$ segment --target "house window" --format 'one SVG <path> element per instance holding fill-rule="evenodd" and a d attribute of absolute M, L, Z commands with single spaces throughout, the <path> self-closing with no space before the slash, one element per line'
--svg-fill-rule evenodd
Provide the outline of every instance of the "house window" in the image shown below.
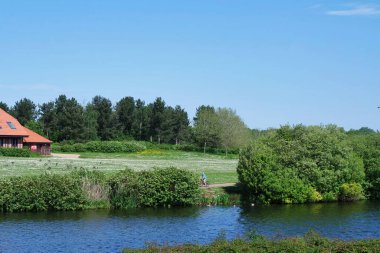
<path fill-rule="evenodd" d="M 0 138 L 0 147 L 3 147 L 3 140 L 4 139 Z"/>
<path fill-rule="evenodd" d="M 16 128 L 13 124 L 13 123 L 8 121 L 7 123 L 10 128 L 12 129 L 16 129 Z"/>
<path fill-rule="evenodd" d="M 12 147 L 18 147 L 18 139 L 16 138 L 12 138 Z"/>

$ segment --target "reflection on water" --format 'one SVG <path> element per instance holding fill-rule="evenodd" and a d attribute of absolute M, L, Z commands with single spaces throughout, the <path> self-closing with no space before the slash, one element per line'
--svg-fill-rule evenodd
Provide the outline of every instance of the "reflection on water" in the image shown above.
<path fill-rule="evenodd" d="M 248 210 L 242 210 L 241 218 L 240 222 L 245 225 L 246 230 L 254 228 L 261 234 L 270 237 L 278 235 L 289 236 L 303 235 L 311 229 L 315 230 L 326 237 L 343 239 L 347 240 L 351 239 L 380 238 L 380 202 L 374 202 L 362 201 L 354 203 L 329 203 L 306 205 L 275 205 L 268 207 L 258 207 Z"/>
<path fill-rule="evenodd" d="M 195 242 L 203 244 L 214 240 L 220 231 L 224 232 L 229 239 L 244 235 L 248 231 L 255 230 L 267 237 L 304 235 L 308 230 L 313 229 L 330 238 L 355 239 L 380 237 L 380 202 L 362 202 L 341 204 L 337 203 L 305 205 L 275 205 L 263 207 L 242 208 L 234 207 L 188 208 L 156 209 L 139 209 L 124 211 L 97 210 L 73 212 L 31 213 L 7 214 L 0 215 L 0 252 L 117 252 L 126 247 L 144 247 L 146 242 L 153 242 L 174 244 L 175 243 Z"/>

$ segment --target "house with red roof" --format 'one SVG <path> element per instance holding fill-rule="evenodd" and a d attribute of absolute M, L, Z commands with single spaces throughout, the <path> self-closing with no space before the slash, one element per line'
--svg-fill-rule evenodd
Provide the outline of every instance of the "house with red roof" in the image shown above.
<path fill-rule="evenodd" d="M 51 141 L 46 138 L 23 126 L 12 116 L 0 108 L 0 148 L 22 148 L 27 147 L 33 152 L 38 152 L 44 155 L 51 155 Z"/>

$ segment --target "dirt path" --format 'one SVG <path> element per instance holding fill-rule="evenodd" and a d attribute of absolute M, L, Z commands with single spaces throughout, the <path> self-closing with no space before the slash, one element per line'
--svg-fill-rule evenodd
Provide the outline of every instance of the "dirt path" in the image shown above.
<path fill-rule="evenodd" d="M 81 156 L 78 154 L 62 154 L 52 153 L 51 156 L 54 157 L 60 158 L 73 159 L 77 159 Z"/>
<path fill-rule="evenodd" d="M 236 183 L 223 183 L 219 184 L 211 184 L 207 186 L 207 188 L 211 188 L 226 187 L 230 187 L 235 186 L 238 184 Z"/>

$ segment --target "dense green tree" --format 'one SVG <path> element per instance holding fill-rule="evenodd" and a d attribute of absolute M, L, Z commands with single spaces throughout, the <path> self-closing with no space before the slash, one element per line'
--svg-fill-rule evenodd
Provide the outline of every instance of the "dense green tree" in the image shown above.
<path fill-rule="evenodd" d="M 152 110 L 150 116 L 150 125 L 149 123 L 151 140 L 153 140 L 153 138 L 157 138 L 157 142 L 160 144 L 161 142 L 163 126 L 165 119 L 165 104 L 164 100 L 160 97 L 159 98 L 158 96 L 152 105 Z"/>
<path fill-rule="evenodd" d="M 351 129 L 352 130 L 348 131 L 348 134 L 372 134 L 376 132 L 372 129 L 367 127 L 361 127 L 361 128 L 357 130 Z"/>
<path fill-rule="evenodd" d="M 219 145 L 225 149 L 226 155 L 228 150 L 229 149 L 242 147 L 246 145 L 250 140 L 250 134 L 249 130 L 246 126 L 242 120 L 236 113 L 236 112 L 229 108 L 218 108 L 216 113 L 218 120 L 219 128 L 218 126 L 219 132 Z"/>
<path fill-rule="evenodd" d="M 0 108 L 7 112 L 9 112 L 10 111 L 8 106 L 5 102 L 1 102 L 0 100 Z"/>
<path fill-rule="evenodd" d="M 194 136 L 196 141 L 199 145 L 204 147 L 204 153 L 207 147 L 217 147 L 219 141 L 220 126 L 219 122 L 218 117 L 215 111 L 215 108 L 210 106 L 201 106 L 197 108 L 196 115 L 194 119 Z"/>
<path fill-rule="evenodd" d="M 44 134 L 41 124 L 37 121 L 32 121 L 34 120 L 27 122 L 25 125 L 25 127 L 43 136 L 44 136 Z"/>
<path fill-rule="evenodd" d="M 56 126 L 57 136 L 57 141 L 72 140 L 80 141 L 84 139 L 84 130 L 83 111 L 83 107 L 77 102 L 75 98 L 68 99 L 65 95 L 61 95 L 55 100 L 56 114 L 56 118 L 57 122 Z"/>
<path fill-rule="evenodd" d="M 57 140 L 57 138 L 58 132 L 56 131 L 57 127 L 57 123 L 56 112 L 55 103 L 53 102 L 47 102 L 39 106 L 39 115 L 38 121 L 42 128 L 44 135 L 53 140 Z"/>
<path fill-rule="evenodd" d="M 163 124 L 163 140 L 167 143 L 178 144 L 189 139 L 190 131 L 189 121 L 187 112 L 178 105 L 174 108 L 168 106 L 165 111 L 165 120 Z"/>
<path fill-rule="evenodd" d="M 365 170 L 366 174 L 366 181 L 367 183 L 365 189 L 368 196 L 373 199 L 380 199 L 380 133 L 371 133 L 360 131 L 350 131 L 349 136 L 351 144 L 354 150 L 363 160 Z"/>
<path fill-rule="evenodd" d="M 151 113 L 151 108 L 145 105 L 144 101 L 143 101 L 139 99 L 136 101 L 134 113 L 134 120 L 132 126 L 132 131 L 133 137 L 137 140 L 147 140 L 149 137 L 149 117 Z"/>
<path fill-rule="evenodd" d="M 181 142 L 189 140 L 190 134 L 190 123 L 188 115 L 186 111 L 178 105 L 174 108 L 173 115 L 173 123 L 171 128 L 175 142 L 175 144 L 180 144 Z"/>
<path fill-rule="evenodd" d="M 353 151 L 343 130 L 332 125 L 324 127 L 314 126 L 307 127 L 299 125 L 294 127 L 284 126 L 263 136 L 250 147 L 241 153 L 238 168 L 239 179 L 254 199 L 260 202 L 295 202 L 299 203 L 302 198 L 289 191 L 299 188 L 310 189 L 309 194 L 309 200 L 318 199 L 318 194 L 325 200 L 337 199 L 337 195 L 341 186 L 345 183 L 353 183 L 364 184 L 364 173 L 363 162 Z M 280 184 L 275 180 L 270 179 L 271 177 L 282 178 L 282 182 L 289 182 L 289 186 L 284 188 L 285 192 L 277 191 L 276 185 L 270 186 L 271 183 L 276 184 Z M 277 195 L 276 191 L 284 196 L 282 200 L 272 197 Z M 296 181 L 289 181 L 292 177 Z M 258 191 L 257 189 L 261 189 L 264 193 Z M 266 180 L 264 184 L 260 180 Z M 298 182 L 303 182 L 303 186 Z M 263 190 L 262 185 L 266 186 Z M 290 187 L 299 185 L 295 188 Z"/>
<path fill-rule="evenodd" d="M 23 125 L 24 125 L 28 122 L 36 119 L 37 115 L 36 105 L 30 99 L 24 98 L 15 103 L 11 110 L 11 114 Z"/>
<path fill-rule="evenodd" d="M 115 108 L 118 124 L 122 133 L 126 136 L 132 136 L 133 134 L 132 128 L 135 120 L 135 101 L 133 97 L 124 97 L 117 103 Z"/>
<path fill-rule="evenodd" d="M 110 140 L 114 137 L 115 133 L 116 122 L 113 122 L 113 115 L 112 104 L 110 100 L 100 96 L 95 96 L 93 99 L 91 105 L 92 103 L 93 108 L 97 113 L 97 136 L 102 140 Z"/>
<path fill-rule="evenodd" d="M 84 123 L 84 138 L 86 141 L 90 141 L 97 140 L 98 138 L 97 133 L 98 121 L 97 123 L 98 117 L 98 113 L 94 108 L 92 104 L 88 104 L 85 108 L 83 117 Z"/>

